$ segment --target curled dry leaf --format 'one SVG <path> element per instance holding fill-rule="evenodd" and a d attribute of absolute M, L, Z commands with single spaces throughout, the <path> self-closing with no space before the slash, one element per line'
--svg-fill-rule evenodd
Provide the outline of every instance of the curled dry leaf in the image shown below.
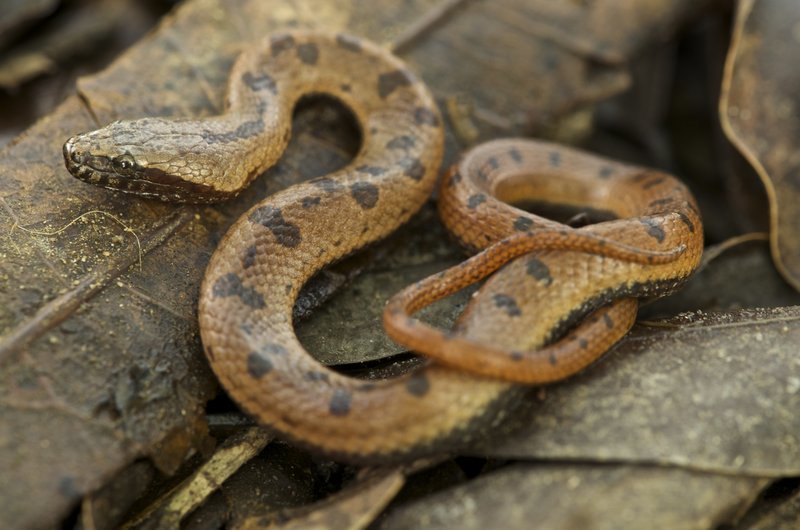
<path fill-rule="evenodd" d="M 797 228 L 800 224 L 800 150 L 796 149 L 800 141 L 800 94 L 796 88 L 800 83 L 800 74 L 795 66 L 796 58 L 800 56 L 800 3 L 793 0 L 777 0 L 762 2 L 745 0 L 738 2 L 735 26 L 726 66 L 720 102 L 720 117 L 725 133 L 758 173 L 764 184 L 770 201 L 771 239 L 773 257 L 779 270 L 796 289 L 800 289 L 800 240 L 797 236 Z"/>

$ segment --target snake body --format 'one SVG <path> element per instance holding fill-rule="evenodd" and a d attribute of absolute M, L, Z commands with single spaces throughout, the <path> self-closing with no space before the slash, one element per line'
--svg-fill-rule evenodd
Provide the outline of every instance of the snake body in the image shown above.
<path fill-rule="evenodd" d="M 384 326 L 395 341 L 449 365 L 478 374 L 531 385 L 560 380 L 591 364 L 632 327 L 638 306 L 634 297 L 662 296 L 671 292 L 695 270 L 703 251 L 702 224 L 694 199 L 684 185 L 668 174 L 621 164 L 546 142 L 515 139 L 490 141 L 468 152 L 443 181 L 439 201 L 440 216 L 450 232 L 467 248 L 484 251 L 466 262 L 408 287 L 389 302 L 384 313 Z M 474 329 L 493 329 L 482 342 L 439 331 L 409 318 L 409 314 L 485 276 L 513 258 L 536 249 L 570 251 L 528 256 L 525 273 L 536 282 L 517 280 L 494 296 L 496 304 L 505 308 L 505 315 L 493 309 L 485 320 L 471 322 Z M 513 328 L 524 338 L 534 324 L 521 317 L 516 298 L 540 299 L 544 310 L 537 315 L 560 317 L 552 326 L 548 341 L 561 333 L 589 311 L 597 311 L 560 340 L 542 349 L 539 343 L 501 347 L 499 340 Z M 604 212 L 619 219 L 591 225 L 578 230 L 509 205 L 521 201 L 535 201 Z M 563 270 L 557 277 L 550 270 Z M 547 297 L 548 290 L 559 294 Z"/>
<path fill-rule="evenodd" d="M 292 310 L 302 284 L 327 264 L 389 234 L 418 210 L 432 191 L 442 155 L 443 131 L 436 105 L 424 86 L 393 55 L 356 37 L 306 32 L 294 32 L 272 37 L 242 54 L 232 69 L 224 114 L 206 120 L 172 120 L 153 118 L 121 122 L 69 139 L 63 148 L 66 164 L 72 175 L 97 185 L 165 200 L 211 202 L 233 196 L 279 157 L 288 140 L 293 105 L 306 93 L 330 93 L 351 108 L 362 130 L 363 146 L 353 162 L 338 172 L 288 188 L 263 200 L 233 224 L 211 258 L 200 292 L 199 319 L 203 345 L 212 368 L 231 397 L 260 423 L 287 437 L 335 458 L 356 462 L 382 462 L 438 451 L 452 443 L 469 443 L 483 427 L 500 419 L 509 401 L 519 396 L 523 387 L 435 363 L 392 380 L 366 381 L 347 377 L 321 365 L 300 344 L 293 329 Z M 513 231 L 534 222 L 518 213 L 492 220 L 487 231 L 465 225 L 467 216 L 493 217 L 493 194 L 504 200 L 522 198 L 533 184 L 555 194 L 555 201 L 597 205 L 637 219 L 610 226 L 595 225 L 584 230 L 650 256 L 672 255 L 665 263 L 652 264 L 581 252 L 539 252 L 511 263 L 489 280 L 462 318 L 456 334 L 466 339 L 512 349 L 539 346 L 583 315 L 616 297 L 665 292 L 685 279 L 699 255 L 701 229 L 689 192 L 669 176 L 648 173 L 553 146 L 551 150 L 566 161 L 557 178 L 535 178 L 530 185 L 523 176 L 539 170 L 523 144 L 523 161 L 509 178 L 505 162 L 518 157 L 504 145 L 489 162 L 470 154 L 443 187 L 448 193 L 440 207 L 457 237 L 477 248 L 505 237 L 509 223 Z M 576 184 L 558 184 L 574 155 L 596 173 Z M 610 198 L 607 185 L 595 196 L 587 189 L 610 181 L 625 197 Z M 476 163 L 482 173 L 450 185 L 471 172 Z M 453 204 L 460 194 L 469 194 L 464 207 Z M 647 189 L 661 189 L 648 205 Z M 674 205 L 682 214 L 662 214 Z M 693 230 L 672 230 L 682 223 Z M 508 318 L 517 320 L 505 330 Z"/>

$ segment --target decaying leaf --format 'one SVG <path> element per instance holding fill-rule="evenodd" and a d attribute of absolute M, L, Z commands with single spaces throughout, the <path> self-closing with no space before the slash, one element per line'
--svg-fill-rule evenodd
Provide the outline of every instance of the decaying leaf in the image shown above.
<path fill-rule="evenodd" d="M 615 466 L 563 464 L 556 466 L 529 464 L 516 464 L 484 475 L 466 484 L 390 509 L 377 526 L 381 530 L 415 528 L 438 529 L 452 528 L 475 529 L 489 528 L 554 530 L 571 529 L 615 530 L 625 528 L 660 528 L 674 530 L 697 530 L 711 528 L 730 520 L 748 506 L 767 481 L 763 479 L 699 473 L 682 469 L 643 466 Z"/>
<path fill-rule="evenodd" d="M 777 266 L 784 276 L 796 289 L 800 289 L 800 246 L 796 231 L 800 221 L 800 153 L 797 146 L 800 141 L 800 97 L 796 88 L 800 82 L 797 69 L 793 65 L 800 52 L 800 4 L 792 0 L 761 1 L 744 0 L 738 2 L 736 21 L 724 79 L 720 104 L 720 118 L 726 134 L 758 173 L 766 188 L 770 202 L 772 252 Z"/>
<path fill-rule="evenodd" d="M 800 474 L 800 418 L 795 412 L 800 405 L 800 359 L 796 354 L 800 333 L 800 308 L 793 307 L 760 310 L 750 309 L 727 313 L 695 313 L 652 324 L 640 325 L 595 367 L 561 384 L 539 390 L 539 403 L 531 404 L 528 414 L 518 414 L 507 428 L 516 432 L 483 446 L 476 454 L 505 458 L 569 459 L 658 463 L 740 475 L 781 477 Z"/>

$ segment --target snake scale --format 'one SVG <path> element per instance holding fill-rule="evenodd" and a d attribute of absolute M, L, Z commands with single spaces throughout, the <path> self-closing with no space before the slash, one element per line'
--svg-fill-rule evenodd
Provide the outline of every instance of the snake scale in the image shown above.
<path fill-rule="evenodd" d="M 497 422 L 524 387 L 452 367 L 446 358 L 398 378 L 376 381 L 353 379 L 320 365 L 300 344 L 293 329 L 292 310 L 302 285 L 321 268 L 394 231 L 423 205 L 434 187 L 443 151 L 443 125 L 437 107 L 424 85 L 386 50 L 352 36 L 300 31 L 272 36 L 242 53 L 232 68 L 223 114 L 202 120 L 149 118 L 115 122 L 101 129 L 70 138 L 64 145 L 65 164 L 76 178 L 108 188 L 169 201 L 210 203 L 233 197 L 280 157 L 290 138 L 292 110 L 302 96 L 324 92 L 350 107 L 362 131 L 362 147 L 352 163 L 339 171 L 283 190 L 256 204 L 231 227 L 212 256 L 200 291 L 199 318 L 203 346 L 211 367 L 231 397 L 264 426 L 331 457 L 354 462 L 382 462 L 425 454 L 474 439 L 485 426 Z M 698 262 L 702 246 L 702 229 L 693 200 L 685 187 L 671 176 L 604 160 L 557 146 L 514 140 L 488 144 L 468 154 L 443 182 L 439 208 L 446 224 L 459 240 L 474 249 L 485 248 L 517 232 L 533 237 L 535 252 L 510 263 L 490 279 L 462 316 L 454 333 L 437 336 L 436 341 L 464 340 L 464 344 L 490 346 L 510 363 L 537 363 L 535 350 L 593 311 L 597 311 L 567 337 L 580 347 L 592 340 L 601 343 L 588 354 L 592 361 L 634 322 L 637 296 L 665 294 L 683 281 Z M 620 219 L 575 230 L 503 204 L 533 197 L 557 203 L 609 210 Z M 393 312 L 402 329 L 415 302 Z M 552 347 L 540 369 L 551 370 L 560 362 Z M 481 372 L 481 361 L 472 358 L 465 369 Z M 562 361 L 571 374 L 574 346 Z"/>

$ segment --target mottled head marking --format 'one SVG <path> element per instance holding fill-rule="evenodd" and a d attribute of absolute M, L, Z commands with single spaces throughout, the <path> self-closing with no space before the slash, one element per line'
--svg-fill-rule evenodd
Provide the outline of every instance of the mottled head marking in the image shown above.
<path fill-rule="evenodd" d="M 114 122 L 99 130 L 74 136 L 66 141 L 63 147 L 63 155 L 66 168 L 77 179 L 96 185 L 143 196 L 178 202 L 212 202 L 226 198 L 232 195 L 221 192 L 203 183 L 186 180 L 175 174 L 176 163 L 187 169 L 200 171 L 199 162 L 188 156 L 175 163 L 175 155 L 169 155 L 165 146 L 157 144 L 159 136 L 171 134 L 171 123 L 167 120 L 149 118 L 130 122 Z M 153 131 L 143 140 L 140 130 Z M 216 168 L 205 168 L 210 171 Z"/>

